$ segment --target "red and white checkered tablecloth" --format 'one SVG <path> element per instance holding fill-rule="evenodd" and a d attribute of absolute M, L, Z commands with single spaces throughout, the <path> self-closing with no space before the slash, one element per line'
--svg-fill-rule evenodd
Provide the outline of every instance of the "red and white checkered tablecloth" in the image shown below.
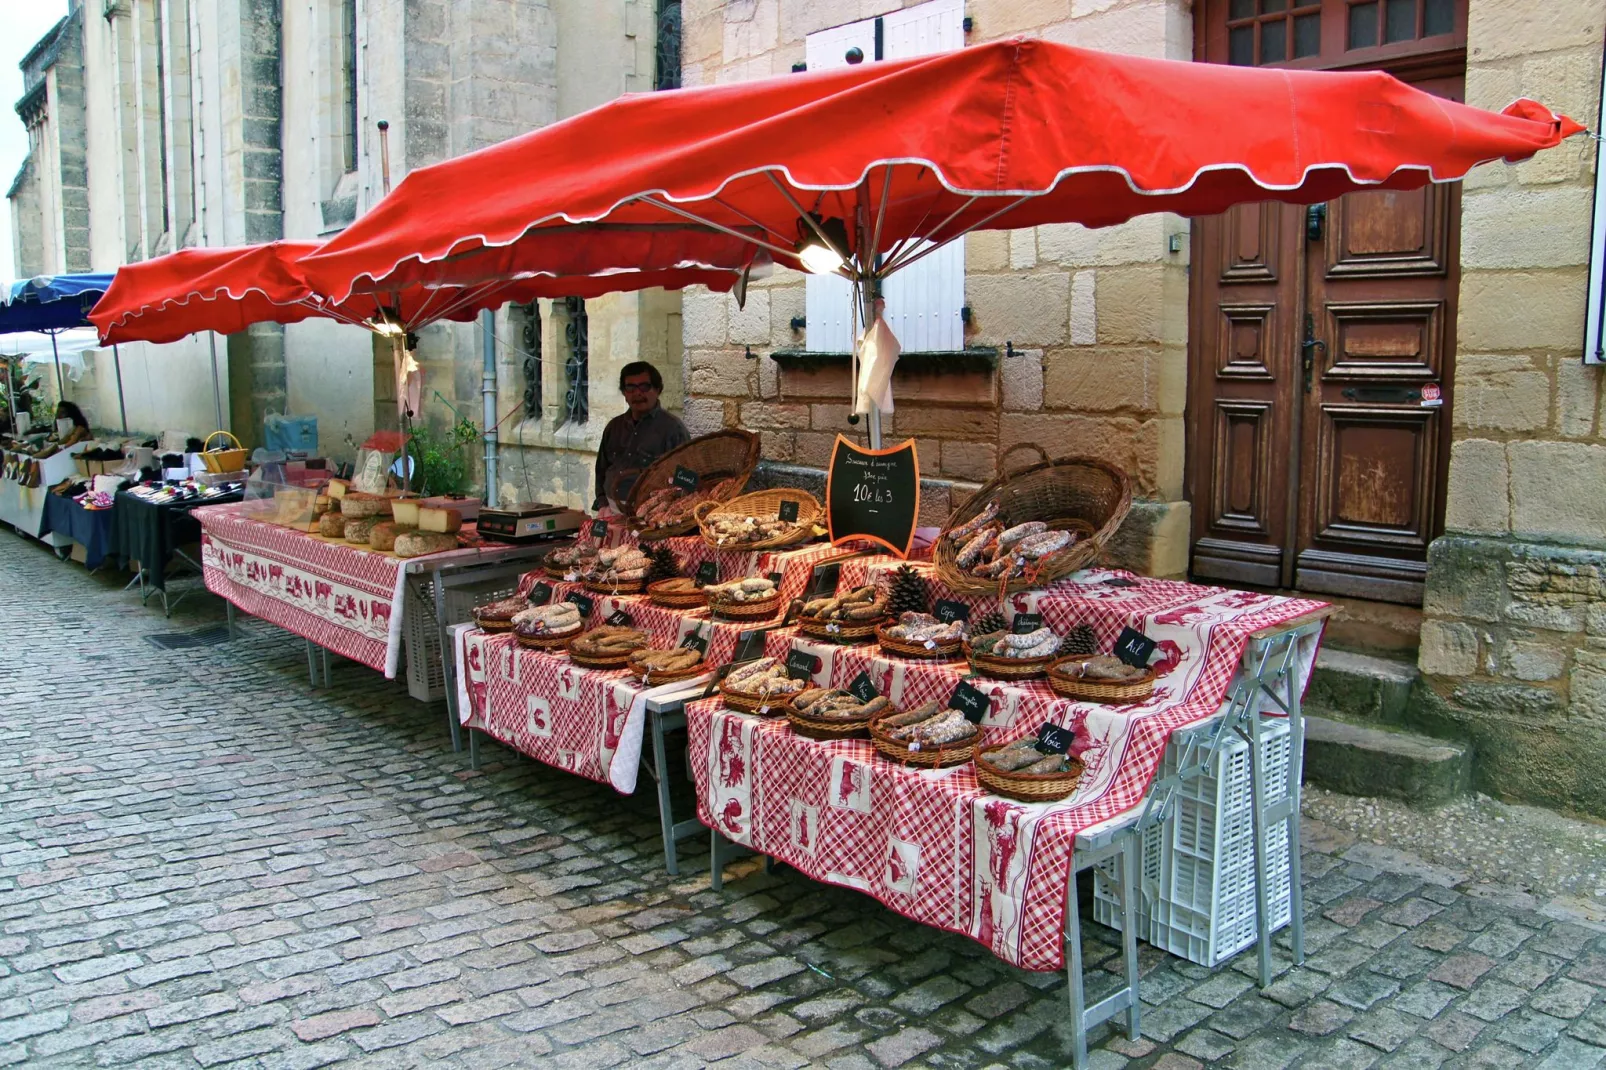
<path fill-rule="evenodd" d="M 1093 745 L 1084 756 L 1086 771 L 1075 795 L 1057 803 L 1021 804 L 980 791 L 970 766 L 934 771 L 911 770 L 879 758 L 868 741 L 818 742 L 796 736 L 785 724 L 728 713 L 715 701 L 693 703 L 686 709 L 701 820 L 739 843 L 788 862 L 816 879 L 861 889 L 897 911 L 924 923 L 969 935 L 1007 961 L 1035 971 L 1061 968 L 1066 884 L 1076 834 L 1136 806 L 1149 788 L 1172 731 L 1207 719 L 1218 713 L 1253 632 L 1287 623 L 1323 606 L 1317 602 L 1094 572 L 1083 580 L 1118 579 L 1133 586 L 1056 587 L 1054 612 L 1093 622 L 1102 640 L 1112 638 L 1116 620 L 1137 624 L 1162 646 L 1162 677 L 1152 698 L 1122 708 L 1058 699 L 1033 686 L 997 685 L 1008 701 L 989 718 L 988 736 L 995 743 L 1033 733 L 1045 719 L 1067 727 L 1085 726 Z M 864 650 L 812 646 L 827 662 L 818 675 L 837 685 L 879 659 Z M 942 675 L 928 667 L 904 668 L 901 679 L 881 679 L 903 703 L 920 700 Z M 1320 639 L 1312 635 L 1298 650 L 1299 687 L 1307 680 Z"/>
<path fill-rule="evenodd" d="M 458 668 L 460 721 L 541 762 L 611 786 L 625 795 L 635 792 L 649 699 L 684 690 L 698 681 L 684 681 L 653 687 L 643 686 L 625 669 L 607 671 L 578 668 L 564 652 L 546 652 L 521 647 L 510 633 L 488 634 L 470 626 L 459 626 L 454 635 Z"/>

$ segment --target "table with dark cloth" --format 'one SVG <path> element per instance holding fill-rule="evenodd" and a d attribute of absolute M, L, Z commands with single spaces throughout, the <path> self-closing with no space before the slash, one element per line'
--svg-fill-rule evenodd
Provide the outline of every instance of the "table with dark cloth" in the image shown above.
<path fill-rule="evenodd" d="M 116 525 L 113 518 L 117 508 L 94 510 L 88 509 L 70 497 L 52 493 L 46 495 L 40 535 L 53 533 L 70 538 L 74 542 L 84 547 L 86 556 L 85 565 L 91 572 L 100 567 L 106 557 L 117 555 Z"/>
<path fill-rule="evenodd" d="M 176 548 L 201 541 L 200 523 L 191 515 L 193 509 L 203 505 L 214 505 L 242 501 L 243 491 L 210 499 L 155 504 L 125 491 L 115 495 L 114 534 L 116 553 L 124 562 L 137 561 L 146 574 L 146 584 L 165 591 L 166 568 Z"/>

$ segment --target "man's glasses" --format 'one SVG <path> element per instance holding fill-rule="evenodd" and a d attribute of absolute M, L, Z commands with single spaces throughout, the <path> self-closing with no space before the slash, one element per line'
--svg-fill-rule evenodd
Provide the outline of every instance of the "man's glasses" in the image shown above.
<path fill-rule="evenodd" d="M 624 393 L 646 393 L 654 388 L 650 381 L 645 383 L 626 383 L 621 386 Z"/>

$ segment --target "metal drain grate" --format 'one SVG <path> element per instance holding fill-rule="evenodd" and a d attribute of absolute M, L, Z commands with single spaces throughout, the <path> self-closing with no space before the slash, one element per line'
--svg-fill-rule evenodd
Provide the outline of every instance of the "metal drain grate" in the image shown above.
<path fill-rule="evenodd" d="M 191 632 L 155 633 L 146 635 L 144 639 L 156 646 L 167 650 L 184 649 L 217 645 L 229 640 L 229 629 L 225 626 L 216 626 Z"/>

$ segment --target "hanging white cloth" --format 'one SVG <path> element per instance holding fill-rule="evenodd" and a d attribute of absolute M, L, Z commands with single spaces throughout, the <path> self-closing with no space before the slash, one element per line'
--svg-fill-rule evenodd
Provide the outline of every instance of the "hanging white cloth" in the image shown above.
<path fill-rule="evenodd" d="M 872 405 L 884 412 L 893 412 L 891 378 L 902 348 L 883 316 L 884 301 L 877 300 L 875 304 L 876 315 L 873 324 L 858 338 L 858 374 L 853 412 L 860 415 L 869 414 Z"/>

